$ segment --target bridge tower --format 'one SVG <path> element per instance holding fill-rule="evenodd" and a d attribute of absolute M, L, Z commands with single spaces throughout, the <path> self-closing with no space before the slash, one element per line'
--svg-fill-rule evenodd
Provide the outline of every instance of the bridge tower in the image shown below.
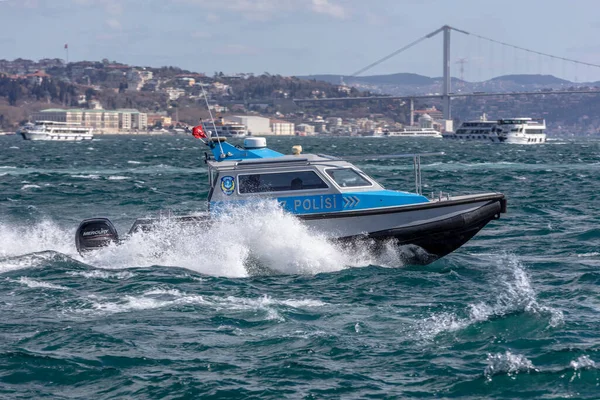
<path fill-rule="evenodd" d="M 443 36 L 443 85 L 442 92 L 443 110 L 443 114 L 444 120 L 451 120 L 451 102 L 450 98 L 451 88 L 450 63 L 450 32 L 452 28 L 448 25 L 442 26 Z"/>

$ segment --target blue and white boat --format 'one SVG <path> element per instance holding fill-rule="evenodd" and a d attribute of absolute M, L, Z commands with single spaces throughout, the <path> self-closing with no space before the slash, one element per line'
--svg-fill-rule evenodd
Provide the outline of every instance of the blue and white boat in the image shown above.
<path fill-rule="evenodd" d="M 293 154 L 287 155 L 268 149 L 264 138 L 251 137 L 244 139 L 244 147 L 236 147 L 221 138 L 206 139 L 205 143 L 211 149 L 206 158 L 209 173 L 210 191 L 208 195 L 209 211 L 201 215 L 173 217 L 174 222 L 204 224 L 218 223 L 218 214 L 234 211 L 237 206 L 251 207 L 255 201 L 277 201 L 284 210 L 294 215 L 313 230 L 333 240 L 350 241 L 368 241 L 375 245 L 392 242 L 398 245 L 415 245 L 425 250 L 415 262 L 428 263 L 457 249 L 470 239 L 489 222 L 500 217 L 506 210 L 505 196 L 499 192 L 460 196 L 441 194 L 432 198 L 424 197 L 421 190 L 420 161 L 422 154 L 377 156 L 377 158 L 412 157 L 415 164 L 415 192 L 394 191 L 386 189 L 346 159 L 320 154 L 303 154 L 300 146 L 293 146 Z M 96 218 L 82 221 L 76 233 L 76 244 L 79 251 L 83 252 L 119 242 L 117 231 L 108 219 Z M 159 219 L 138 219 L 133 225 L 128 235 L 152 229 Z"/>

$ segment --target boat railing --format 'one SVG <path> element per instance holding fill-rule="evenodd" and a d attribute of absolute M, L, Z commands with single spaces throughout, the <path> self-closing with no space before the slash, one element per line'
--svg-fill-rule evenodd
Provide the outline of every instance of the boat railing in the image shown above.
<path fill-rule="evenodd" d="M 369 160 L 374 160 L 408 158 L 413 158 L 413 164 L 415 184 L 415 193 L 422 195 L 422 193 L 421 157 L 438 156 L 445 155 L 445 152 L 430 152 L 428 153 L 415 153 L 401 154 L 379 155 L 371 155 L 351 156 L 347 156 L 342 159 L 347 160 L 360 160 L 364 161 Z"/>

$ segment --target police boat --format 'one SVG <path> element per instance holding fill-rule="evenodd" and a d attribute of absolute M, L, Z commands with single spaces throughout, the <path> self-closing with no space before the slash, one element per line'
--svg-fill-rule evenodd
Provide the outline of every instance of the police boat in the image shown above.
<path fill-rule="evenodd" d="M 208 197 L 208 212 L 192 216 L 168 217 L 175 223 L 209 224 L 217 222 L 219 213 L 238 205 L 248 206 L 257 200 L 276 200 L 285 211 L 293 214 L 316 232 L 336 241 L 368 241 L 376 245 L 391 242 L 398 245 L 415 245 L 425 250 L 412 262 L 426 264 L 446 255 L 463 245 L 490 222 L 506 212 L 506 199 L 502 193 L 490 193 L 456 196 L 441 193 L 433 198 L 427 198 L 422 194 L 420 165 L 422 156 L 444 154 L 437 153 L 376 156 L 380 159 L 411 157 L 414 163 L 415 192 L 388 190 L 348 161 L 351 157 L 342 158 L 321 154 L 302 154 L 301 146 L 294 146 L 291 156 L 267 148 L 266 139 L 261 137 L 244 138 L 243 147 L 234 146 L 222 138 L 201 137 L 211 151 L 205 153 L 210 185 Z M 76 246 L 80 253 L 121 242 L 113 224 L 107 218 L 94 218 L 82 221 L 76 232 Z M 163 218 L 135 220 L 128 234 L 150 230 Z M 370 157 L 360 156 L 364 160 Z"/>

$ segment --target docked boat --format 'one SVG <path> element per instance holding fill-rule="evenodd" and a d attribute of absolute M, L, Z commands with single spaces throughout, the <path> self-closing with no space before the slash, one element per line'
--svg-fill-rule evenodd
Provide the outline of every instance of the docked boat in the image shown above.
<path fill-rule="evenodd" d="M 93 129 L 81 126 L 80 124 L 62 122 L 50 121 L 35 121 L 37 122 L 27 124 L 20 129 L 19 132 L 25 140 L 36 140 L 71 141 L 93 140 Z"/>
<path fill-rule="evenodd" d="M 213 122 L 203 122 L 202 124 L 204 131 L 209 132 L 213 135 L 217 137 L 231 137 L 231 138 L 248 136 L 248 131 L 246 125 L 237 123 L 225 122 L 221 117 L 217 121 Z"/>
<path fill-rule="evenodd" d="M 422 194 L 420 165 L 422 156 L 434 154 L 420 154 L 373 156 L 380 159 L 410 157 L 414 162 L 415 192 L 387 190 L 349 161 L 352 157 L 342 158 L 320 154 L 302 154 L 301 146 L 294 146 L 291 156 L 266 148 L 266 139 L 259 137 L 246 138 L 242 147 L 233 146 L 221 137 L 203 140 L 210 150 L 206 160 L 209 176 L 208 212 L 199 215 L 171 217 L 172 222 L 198 225 L 219 223 L 220 216 L 235 212 L 236 206 L 251 207 L 255 201 L 276 201 L 282 209 L 292 214 L 313 230 L 335 241 L 366 241 L 375 247 L 392 242 L 398 245 L 414 245 L 421 248 L 410 262 L 429 263 L 459 248 L 491 221 L 499 218 L 506 210 L 505 196 L 499 192 L 457 196 L 440 193 L 429 198 Z M 122 241 L 112 223 L 106 218 L 93 218 L 82 221 L 76 232 L 76 246 L 80 253 Z M 127 235 L 153 229 L 161 219 L 137 219 Z M 364 160 L 371 157 L 363 155 L 355 158 Z"/>

